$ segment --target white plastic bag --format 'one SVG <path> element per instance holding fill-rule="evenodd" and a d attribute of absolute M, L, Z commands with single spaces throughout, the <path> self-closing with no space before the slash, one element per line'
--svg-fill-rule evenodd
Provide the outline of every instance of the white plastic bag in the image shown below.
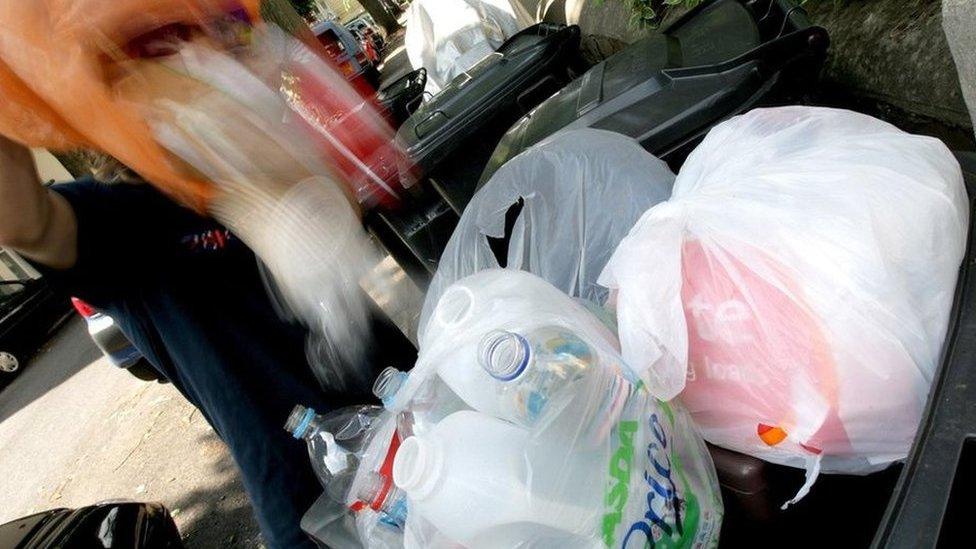
<path fill-rule="evenodd" d="M 506 212 L 521 198 L 524 204 L 511 233 L 506 268 L 524 270 L 539 276 L 569 295 L 602 304 L 607 296 L 607 290 L 596 283 L 613 250 L 644 211 L 670 197 L 674 176 L 665 163 L 646 152 L 632 139 L 616 133 L 591 128 L 560 132 L 532 147 L 505 164 L 473 197 L 446 247 L 427 293 L 420 319 L 419 332 L 423 333 L 430 315 L 446 288 L 460 279 L 480 271 L 500 267 L 488 243 L 488 237 L 500 238 L 505 235 Z"/>
<path fill-rule="evenodd" d="M 677 178 L 671 200 L 648 210 L 617 249 L 599 281 L 614 290 L 623 357 L 642 373 L 654 395 L 667 400 L 679 394 L 709 442 L 776 463 L 807 468 L 808 482 L 797 496 L 803 495 L 819 472 L 868 473 L 906 456 L 922 413 L 944 339 L 968 226 L 967 199 L 959 166 L 944 145 L 936 139 L 907 134 L 884 122 L 854 112 L 822 108 L 790 107 L 752 111 L 715 127 L 688 159 Z"/>
<path fill-rule="evenodd" d="M 405 50 L 414 69 L 423 67 L 427 69 L 427 80 L 426 91 L 435 94 L 456 76 L 469 69 L 486 56 L 494 52 L 506 40 L 533 22 L 518 0 L 415 0 L 407 10 L 406 19 Z"/>
<path fill-rule="evenodd" d="M 643 546 L 665 541 L 683 546 L 707 547 L 716 545 L 723 512 L 712 462 L 686 411 L 677 403 L 665 403 L 653 398 L 618 355 L 616 337 L 580 303 L 534 275 L 520 271 L 492 269 L 462 279 L 445 291 L 421 340 L 419 361 L 388 405 L 398 414 L 412 413 L 414 420 L 429 425 L 403 441 L 394 460 L 393 479 L 408 498 L 406 528 L 416 546 L 484 548 L 521 546 L 586 548 Z M 426 389 L 430 384 L 450 386 L 449 407 L 460 397 L 470 409 L 444 414 L 429 402 Z M 499 333 L 526 335 L 525 347 L 484 346 Z M 485 365 L 485 356 L 516 359 L 517 372 L 492 370 Z"/>

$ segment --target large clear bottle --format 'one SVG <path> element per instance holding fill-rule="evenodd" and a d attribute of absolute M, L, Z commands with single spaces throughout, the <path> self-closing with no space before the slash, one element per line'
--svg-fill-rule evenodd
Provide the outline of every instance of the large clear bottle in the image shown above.
<path fill-rule="evenodd" d="M 478 351 L 478 363 L 494 382 L 484 389 L 494 391 L 499 417 L 527 427 L 539 427 L 543 419 L 547 421 L 559 413 L 573 397 L 585 377 L 594 373 L 599 366 L 599 357 L 589 344 L 568 329 L 555 326 L 545 326 L 519 332 L 499 330 L 488 333 L 481 341 Z"/>

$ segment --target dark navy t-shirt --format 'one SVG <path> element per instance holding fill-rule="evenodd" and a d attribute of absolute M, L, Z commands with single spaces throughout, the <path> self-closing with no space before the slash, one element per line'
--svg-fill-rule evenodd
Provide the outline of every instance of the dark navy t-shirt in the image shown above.
<path fill-rule="evenodd" d="M 324 394 L 307 363 L 304 349 L 306 333 L 302 327 L 281 321 L 267 294 L 253 253 L 222 226 L 172 202 L 148 185 L 105 185 L 87 179 L 51 187 L 71 203 L 78 221 L 78 262 L 71 270 L 48 272 L 67 291 L 113 317 L 137 348 L 202 412 L 229 447 L 241 471 L 269 546 L 292 547 L 306 542 L 298 528 L 299 518 L 321 491 L 309 465 L 302 442 L 291 439 L 282 427 L 293 404 L 302 403 L 323 412 L 337 404 L 338 396 Z"/>

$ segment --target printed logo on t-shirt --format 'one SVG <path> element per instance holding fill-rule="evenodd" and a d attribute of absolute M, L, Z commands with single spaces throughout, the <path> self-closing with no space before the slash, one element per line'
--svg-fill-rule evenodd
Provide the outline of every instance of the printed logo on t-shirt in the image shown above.
<path fill-rule="evenodd" d="M 191 252 L 206 252 L 219 251 L 225 249 L 234 238 L 231 232 L 224 228 L 218 228 L 184 236 L 181 243 Z"/>

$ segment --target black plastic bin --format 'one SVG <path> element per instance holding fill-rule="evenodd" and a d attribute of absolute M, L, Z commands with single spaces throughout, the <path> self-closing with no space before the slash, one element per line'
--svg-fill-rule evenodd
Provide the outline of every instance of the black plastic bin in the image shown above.
<path fill-rule="evenodd" d="M 970 225 L 967 252 L 960 269 L 954 305 L 940 367 L 937 371 L 918 433 L 874 540 L 873 546 L 886 548 L 957 547 L 971 546 L 973 534 L 968 521 L 976 504 L 976 293 L 976 241 L 973 234 L 976 229 L 976 210 L 973 206 L 976 195 L 976 152 L 955 153 L 962 168 L 970 201 Z"/>
<path fill-rule="evenodd" d="M 457 76 L 443 89 L 420 107 L 406 120 L 397 133 L 396 142 L 404 153 L 406 164 L 401 171 L 401 180 L 407 188 L 436 171 L 456 151 L 461 150 L 465 159 L 469 156 L 465 141 L 473 137 L 480 141 L 492 140 L 485 133 L 485 127 L 490 124 L 508 125 L 567 84 L 572 78 L 570 67 L 578 57 L 580 34 L 579 27 L 544 23 L 539 23 L 521 31 L 509 39 L 495 52 L 467 71 Z"/>
<path fill-rule="evenodd" d="M 580 32 L 579 27 L 548 23 L 540 23 L 523 30 L 506 41 L 496 52 L 453 80 L 440 92 L 418 108 L 399 128 L 395 142 L 404 154 L 399 168 L 401 183 L 412 191 L 398 210 L 375 210 L 366 217 L 366 226 L 390 251 L 411 277 L 422 285 L 426 284 L 467 200 L 458 201 L 455 196 L 470 196 L 497 142 L 513 122 L 568 83 L 580 68 L 579 51 Z"/>
<path fill-rule="evenodd" d="M 597 65 L 517 122 L 500 141 L 481 179 L 484 183 L 502 164 L 526 148 L 561 129 L 587 127 L 610 130 L 636 138 L 646 150 L 677 166 L 712 126 L 725 119 L 760 105 L 797 102 L 818 76 L 830 40 L 825 29 L 811 25 L 804 10 L 789 0 L 715 0 L 704 2 L 659 33 L 640 40 Z"/>
<path fill-rule="evenodd" d="M 425 68 L 419 68 L 404 75 L 379 91 L 375 97 L 376 104 L 387 117 L 394 128 L 399 128 L 421 104 L 425 86 L 427 81 L 427 73 Z"/>

